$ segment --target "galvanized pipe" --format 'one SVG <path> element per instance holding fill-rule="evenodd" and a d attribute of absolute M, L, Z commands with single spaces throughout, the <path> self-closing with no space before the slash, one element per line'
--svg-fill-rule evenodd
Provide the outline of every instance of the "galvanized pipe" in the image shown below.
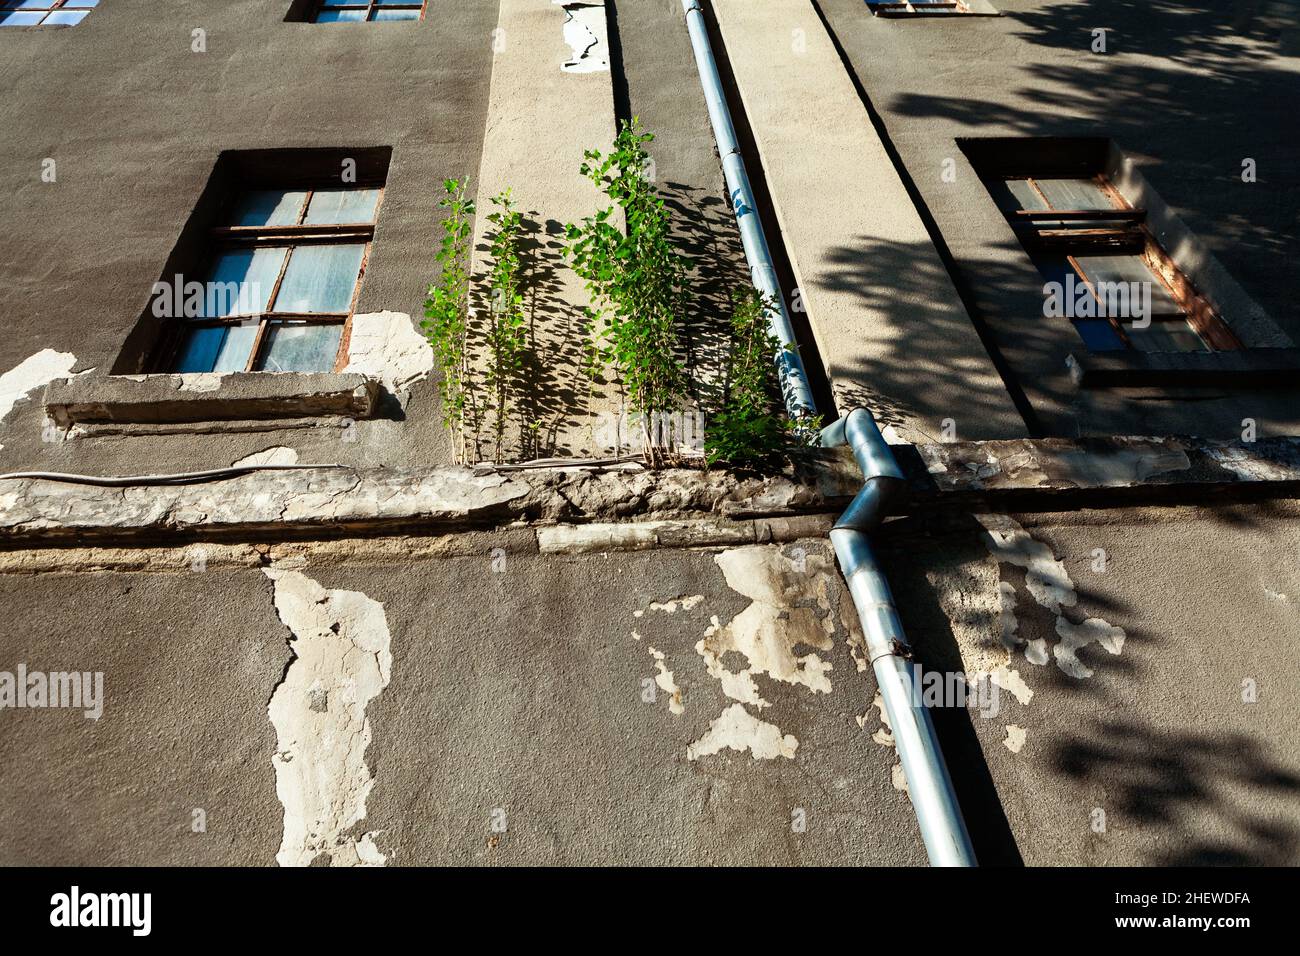
<path fill-rule="evenodd" d="M 940 866 L 975 866 L 974 855 L 928 711 L 923 706 L 911 664 L 910 650 L 887 583 L 870 546 L 868 534 L 882 522 L 891 499 L 901 488 L 905 478 L 869 412 L 859 407 L 821 432 L 823 446 L 850 445 L 865 478 L 864 486 L 829 535 L 862 623 L 872 666 L 883 698 L 930 864 Z M 782 347 L 775 358 L 787 409 L 794 419 L 815 415 L 815 404 L 781 293 L 767 240 L 761 226 L 699 0 L 683 0 L 683 7 L 712 126 L 754 286 L 770 300 L 767 321 Z"/>
<path fill-rule="evenodd" d="M 752 188 L 741 153 L 699 0 L 683 0 L 686 21 L 716 143 L 754 287 L 765 296 L 768 325 L 782 347 L 774 357 L 786 406 L 796 419 L 815 415 L 815 405 L 804 365 L 798 353 L 794 329 L 783 299 L 767 239 L 757 213 Z"/>
<path fill-rule="evenodd" d="M 890 500 L 903 488 L 904 476 L 870 413 L 859 407 L 823 431 L 822 442 L 826 447 L 849 444 L 867 482 L 832 529 L 830 538 L 862 624 L 869 658 L 879 687 L 930 863 L 936 866 L 975 866 L 975 857 L 928 709 L 924 706 L 909 645 L 889 587 L 870 544 L 870 535 L 884 519 Z"/>

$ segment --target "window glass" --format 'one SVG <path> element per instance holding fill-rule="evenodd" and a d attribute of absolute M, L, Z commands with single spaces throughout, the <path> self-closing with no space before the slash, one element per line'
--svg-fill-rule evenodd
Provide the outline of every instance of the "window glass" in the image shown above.
<path fill-rule="evenodd" d="M 1133 283 L 1149 285 L 1150 290 L 1152 315 L 1181 315 L 1183 311 L 1174 300 L 1161 280 L 1155 276 L 1140 257 L 1135 255 L 1123 256 L 1108 255 L 1104 256 L 1075 256 L 1084 274 L 1093 284 L 1102 298 L 1106 299 L 1106 290 L 1103 284 L 1122 283 L 1128 285 Z"/>
<path fill-rule="evenodd" d="M 379 197 L 379 189 L 346 189 L 342 190 L 319 190 L 314 193 L 305 220 L 305 224 L 345 224 L 373 222 Z"/>
<path fill-rule="evenodd" d="M 241 314 L 254 314 L 266 311 L 287 250 L 285 247 L 260 248 L 231 250 L 220 253 L 210 270 L 208 286 L 203 317 L 216 318 Z M 219 283 L 223 288 L 214 288 Z M 209 311 L 209 306 L 216 306 Z"/>
<path fill-rule="evenodd" d="M 1119 335 L 1109 321 L 1102 319 L 1080 319 L 1073 322 L 1074 326 L 1087 347 L 1091 351 L 1110 351 L 1127 349 L 1127 345 Z"/>
<path fill-rule="evenodd" d="M 1049 201 L 1053 209 L 1064 210 L 1106 210 L 1115 208 L 1115 204 L 1107 194 L 1098 184 L 1091 180 L 1081 179 L 1035 179 L 1035 183 Z"/>
<path fill-rule="evenodd" d="M 321 11 L 316 18 L 316 22 L 321 23 L 360 21 L 365 19 L 367 14 L 366 10 L 340 10 L 338 11 Z"/>
<path fill-rule="evenodd" d="M 242 194 L 231 215 L 231 226 L 279 226 L 296 224 L 307 195 L 305 191 L 257 190 Z"/>
<path fill-rule="evenodd" d="M 1009 179 L 1003 181 L 990 183 L 990 190 L 999 207 L 1005 212 L 1013 212 L 1017 210 L 1045 210 L 1047 205 L 1026 179 Z"/>
<path fill-rule="evenodd" d="M 228 325 L 224 326 L 195 327 L 188 330 L 174 368 L 178 372 L 231 372 L 244 371 L 258 331 L 257 325 Z"/>
<path fill-rule="evenodd" d="M 294 371 L 298 372 L 331 371 L 334 367 L 343 325 L 337 323 L 323 324 L 310 324 L 286 322 L 273 322 L 268 326 L 267 341 L 259 367 L 265 371 Z"/>
<path fill-rule="evenodd" d="M 276 312 L 337 313 L 349 312 L 365 248 L 365 244 L 342 244 L 338 245 L 305 245 L 294 248 L 274 307 Z"/>

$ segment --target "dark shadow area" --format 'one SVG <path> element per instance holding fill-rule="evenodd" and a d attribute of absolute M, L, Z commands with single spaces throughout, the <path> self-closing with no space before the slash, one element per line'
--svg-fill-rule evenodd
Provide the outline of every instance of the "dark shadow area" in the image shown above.
<path fill-rule="evenodd" d="M 991 331 L 982 319 L 967 277 L 958 266 L 950 249 L 915 181 L 889 135 L 849 56 L 819 2 L 813 0 L 813 7 L 835 48 L 873 127 L 922 222 L 969 317 L 1009 395 L 1032 437 L 1042 437 L 1045 432 L 1008 362 L 996 345 Z"/>
<path fill-rule="evenodd" d="M 1003 12 L 1023 41 L 1065 54 L 1001 68 L 983 89 L 996 90 L 999 75 L 1008 95 L 1000 97 L 963 89 L 961 95 L 914 91 L 890 96 L 888 112 L 911 121 L 942 120 L 968 128 L 972 135 L 1109 136 L 1134 157 L 1154 187 L 1241 284 L 1280 321 L 1291 315 L 1293 260 L 1300 251 L 1300 181 L 1292 174 L 1300 157 L 1300 128 L 1291 114 L 1300 91 L 1300 74 L 1277 60 L 1300 55 L 1300 8 L 1293 3 L 1255 0 L 1230 5 L 1210 0 L 1092 0 L 1088 2 L 1060 3 L 1021 13 Z M 1078 53 L 1089 51 L 1097 28 L 1106 28 L 1107 52 L 1070 62 Z M 1242 159 L 1250 157 L 1258 163 L 1258 182 L 1242 183 Z"/>
<path fill-rule="evenodd" d="M 1104 786 L 1115 809 L 1137 824 L 1159 830 L 1163 849 L 1153 853 L 1149 862 L 1156 865 L 1188 866 L 1221 865 L 1294 865 L 1300 841 L 1300 831 L 1293 825 L 1229 797 L 1224 792 L 1225 783 L 1248 788 L 1254 793 L 1300 801 L 1300 778 L 1271 758 L 1267 746 L 1244 734 L 1207 735 L 1158 729 L 1124 719 L 1097 720 L 1087 731 L 1079 731 L 1054 747 L 1053 768 L 1075 781 L 1095 783 Z M 1300 802 L 1292 805 L 1292 820 L 1300 810 Z"/>
<path fill-rule="evenodd" d="M 866 384 L 840 389 L 856 403 L 871 408 L 881 426 L 901 426 L 911 418 L 954 419 L 957 439 L 970 433 L 970 424 L 1005 414 L 1004 395 L 996 389 L 973 390 L 965 387 L 975 366 L 983 364 L 983 355 L 965 356 L 953 354 L 953 340 L 968 324 L 967 315 L 939 307 L 933 302 L 932 291 L 949 280 L 945 269 L 936 262 L 925 243 L 887 243 L 863 235 L 854 246 L 832 249 L 824 268 L 823 284 L 831 290 L 852 294 L 864 308 L 881 317 L 889 328 L 878 339 L 874 358 L 848 368 L 848 379 Z M 986 279 L 996 277 L 1003 287 L 1017 290 L 1025 317 L 1024 332 L 1008 352 L 1039 361 L 1059 350 L 1062 335 L 1077 337 L 1066 319 L 1044 318 L 1041 281 L 1035 272 L 1026 286 L 1026 272 L 1011 263 L 985 263 L 979 268 Z"/>

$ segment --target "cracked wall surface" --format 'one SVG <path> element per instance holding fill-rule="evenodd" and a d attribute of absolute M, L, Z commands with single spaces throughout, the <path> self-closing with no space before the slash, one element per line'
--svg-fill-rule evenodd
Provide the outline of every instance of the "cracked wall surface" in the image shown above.
<path fill-rule="evenodd" d="M 269 569 L 264 572 L 274 583 L 276 612 L 291 632 L 289 643 L 293 656 L 267 710 L 279 742 L 272 760 L 276 777 L 276 791 L 284 807 L 284 835 L 276 860 L 281 866 L 308 866 L 323 862 L 331 866 L 382 866 L 387 860 L 376 844 L 377 831 L 354 832 L 366 817 L 366 802 L 374 781 L 364 756 L 373 736 L 366 708 L 390 682 L 392 665 L 391 638 L 383 605 L 356 591 L 325 588 L 301 572 Z"/>

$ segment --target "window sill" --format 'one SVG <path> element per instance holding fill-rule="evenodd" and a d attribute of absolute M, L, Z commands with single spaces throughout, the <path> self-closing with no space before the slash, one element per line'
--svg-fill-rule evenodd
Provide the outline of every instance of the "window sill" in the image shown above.
<path fill-rule="evenodd" d="M 1295 386 L 1300 383 L 1300 348 L 1264 348 L 1233 351 L 1150 353 L 1132 351 L 1102 353 L 1072 352 L 1066 362 L 1072 378 L 1079 387 L 1203 386 L 1252 388 L 1259 387 Z"/>
<path fill-rule="evenodd" d="M 156 424 L 322 417 L 368 418 L 373 414 L 380 390 L 380 381 L 357 373 L 201 373 L 197 374 L 89 375 L 53 382 L 46 388 L 44 402 L 47 416 L 59 427 L 113 423 Z"/>

